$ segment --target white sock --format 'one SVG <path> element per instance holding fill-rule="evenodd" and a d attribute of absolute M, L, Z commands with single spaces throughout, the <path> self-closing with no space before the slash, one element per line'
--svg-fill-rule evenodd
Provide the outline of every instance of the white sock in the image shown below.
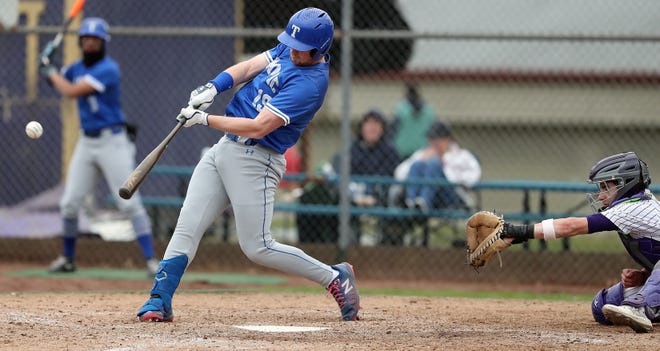
<path fill-rule="evenodd" d="M 337 270 L 333 269 L 332 270 L 332 277 L 330 282 L 326 288 L 328 288 L 337 277 L 338 277 L 339 273 Z"/>
<path fill-rule="evenodd" d="M 631 296 L 637 293 L 641 290 L 643 286 L 638 286 L 636 287 L 624 288 L 624 299 L 626 299 Z"/>

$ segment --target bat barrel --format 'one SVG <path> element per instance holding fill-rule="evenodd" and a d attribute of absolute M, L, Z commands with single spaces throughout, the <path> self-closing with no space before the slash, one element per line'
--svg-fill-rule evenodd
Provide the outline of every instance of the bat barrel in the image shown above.
<path fill-rule="evenodd" d="M 121 198 L 125 199 L 129 199 L 132 197 L 133 193 L 132 191 L 125 187 L 123 187 L 119 189 L 119 194 Z"/>
<path fill-rule="evenodd" d="M 180 121 L 164 139 L 161 143 L 152 150 L 135 169 L 130 175 L 119 190 L 120 197 L 124 199 L 130 199 L 137 190 L 161 156 L 164 152 L 167 146 L 176 133 L 182 128 L 184 122 Z"/>

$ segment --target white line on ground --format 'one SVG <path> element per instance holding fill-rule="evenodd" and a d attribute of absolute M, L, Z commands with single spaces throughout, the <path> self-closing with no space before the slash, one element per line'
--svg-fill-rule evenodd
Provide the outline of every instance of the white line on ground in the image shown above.
<path fill-rule="evenodd" d="M 235 329 L 236 328 L 253 331 L 276 333 L 306 332 L 317 331 L 323 330 L 328 328 L 321 327 L 301 326 L 288 326 L 266 325 L 234 325 Z"/>

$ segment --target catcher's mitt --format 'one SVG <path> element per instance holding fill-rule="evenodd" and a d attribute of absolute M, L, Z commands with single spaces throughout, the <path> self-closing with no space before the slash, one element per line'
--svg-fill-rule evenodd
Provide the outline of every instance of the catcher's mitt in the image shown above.
<path fill-rule="evenodd" d="M 466 229 L 467 251 L 467 263 L 476 269 L 482 266 L 497 253 L 500 263 L 500 267 L 503 265 L 499 253 L 511 245 L 511 244 L 503 240 L 501 236 L 504 229 L 504 222 L 503 217 L 489 211 L 481 211 L 474 214 L 468 219 Z"/>

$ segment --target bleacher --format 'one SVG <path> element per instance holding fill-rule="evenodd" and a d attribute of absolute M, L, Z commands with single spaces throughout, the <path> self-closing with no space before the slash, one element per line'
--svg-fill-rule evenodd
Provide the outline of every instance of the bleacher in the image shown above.
<path fill-rule="evenodd" d="M 349 205 L 348 214 L 354 217 L 364 216 L 399 220 L 414 220 L 418 223 L 424 223 L 421 245 L 426 246 L 429 242 L 429 229 L 426 220 L 437 219 L 448 221 L 466 219 L 477 210 L 484 209 L 482 205 L 482 193 L 488 191 L 521 193 L 522 199 L 519 210 L 499 213 L 508 221 L 532 223 L 548 218 L 560 218 L 570 216 L 584 216 L 590 213 L 578 212 L 586 204 L 582 202 L 568 210 L 560 213 L 546 212 L 548 195 L 552 193 L 586 193 L 594 191 L 594 185 L 579 182 L 524 180 L 486 180 L 478 182 L 471 190 L 476 198 L 476 207 L 470 210 L 452 209 L 430 209 L 423 211 L 413 208 L 378 206 L 365 206 Z M 339 216 L 341 209 L 340 204 L 323 204 L 277 201 L 274 208 L 275 212 L 327 216 Z M 161 220 L 160 210 L 182 207 L 185 193 L 168 195 L 142 195 L 143 204 L 150 210 L 155 222 Z M 355 182 L 392 185 L 427 184 L 438 186 L 455 186 L 444 180 L 410 179 L 400 181 L 391 177 L 375 176 L 352 176 L 350 181 Z M 151 170 L 150 177 L 177 177 L 186 184 L 193 171 L 193 167 L 158 165 Z M 306 174 L 285 174 L 284 180 L 301 184 L 308 182 L 327 182 L 337 186 L 340 179 L 336 177 L 311 177 Z M 223 231 L 225 240 L 228 236 L 228 226 L 226 220 Z M 652 185 L 651 189 L 654 193 L 660 191 L 660 186 Z M 538 198 L 538 206 L 532 206 L 532 198 Z M 564 250 L 569 250 L 568 240 L 563 241 Z M 225 213 L 225 218 L 231 217 Z"/>
<path fill-rule="evenodd" d="M 522 192 L 523 196 L 520 211 L 501 213 L 509 220 L 514 221 L 533 222 L 548 218 L 557 218 L 569 215 L 583 215 L 587 213 L 549 213 L 545 211 L 543 206 L 548 193 L 586 193 L 594 191 L 594 186 L 581 182 L 525 180 L 483 180 L 470 189 L 475 193 L 477 201 L 476 209 L 481 209 L 481 192 L 485 190 Z M 374 216 L 403 218 L 420 216 L 420 210 L 405 208 L 395 208 L 383 206 L 350 206 L 349 211 L 350 215 L 370 215 Z M 339 205 L 315 204 L 302 204 L 294 202 L 275 204 L 275 211 L 329 215 L 339 214 L 340 210 Z M 350 181 L 366 183 L 395 185 L 420 184 L 426 184 L 438 186 L 454 186 L 450 183 L 442 180 L 410 179 L 400 181 L 391 177 L 375 176 L 352 176 Z M 180 207 L 183 202 L 183 194 L 157 196 L 143 196 L 143 202 L 145 206 L 154 207 Z M 152 170 L 150 176 L 173 176 L 188 179 L 191 175 L 194 167 L 182 166 L 155 166 Z M 452 219 L 464 219 L 469 217 L 474 211 L 457 210 L 430 209 L 422 213 L 425 216 Z M 284 179 L 291 182 L 322 181 L 333 183 L 339 183 L 338 177 L 311 178 L 306 174 L 285 174 Z M 538 210 L 533 210 L 529 203 L 532 192 L 539 192 L 539 203 Z M 655 193 L 660 191 L 660 186 L 652 185 L 651 190 Z"/>

